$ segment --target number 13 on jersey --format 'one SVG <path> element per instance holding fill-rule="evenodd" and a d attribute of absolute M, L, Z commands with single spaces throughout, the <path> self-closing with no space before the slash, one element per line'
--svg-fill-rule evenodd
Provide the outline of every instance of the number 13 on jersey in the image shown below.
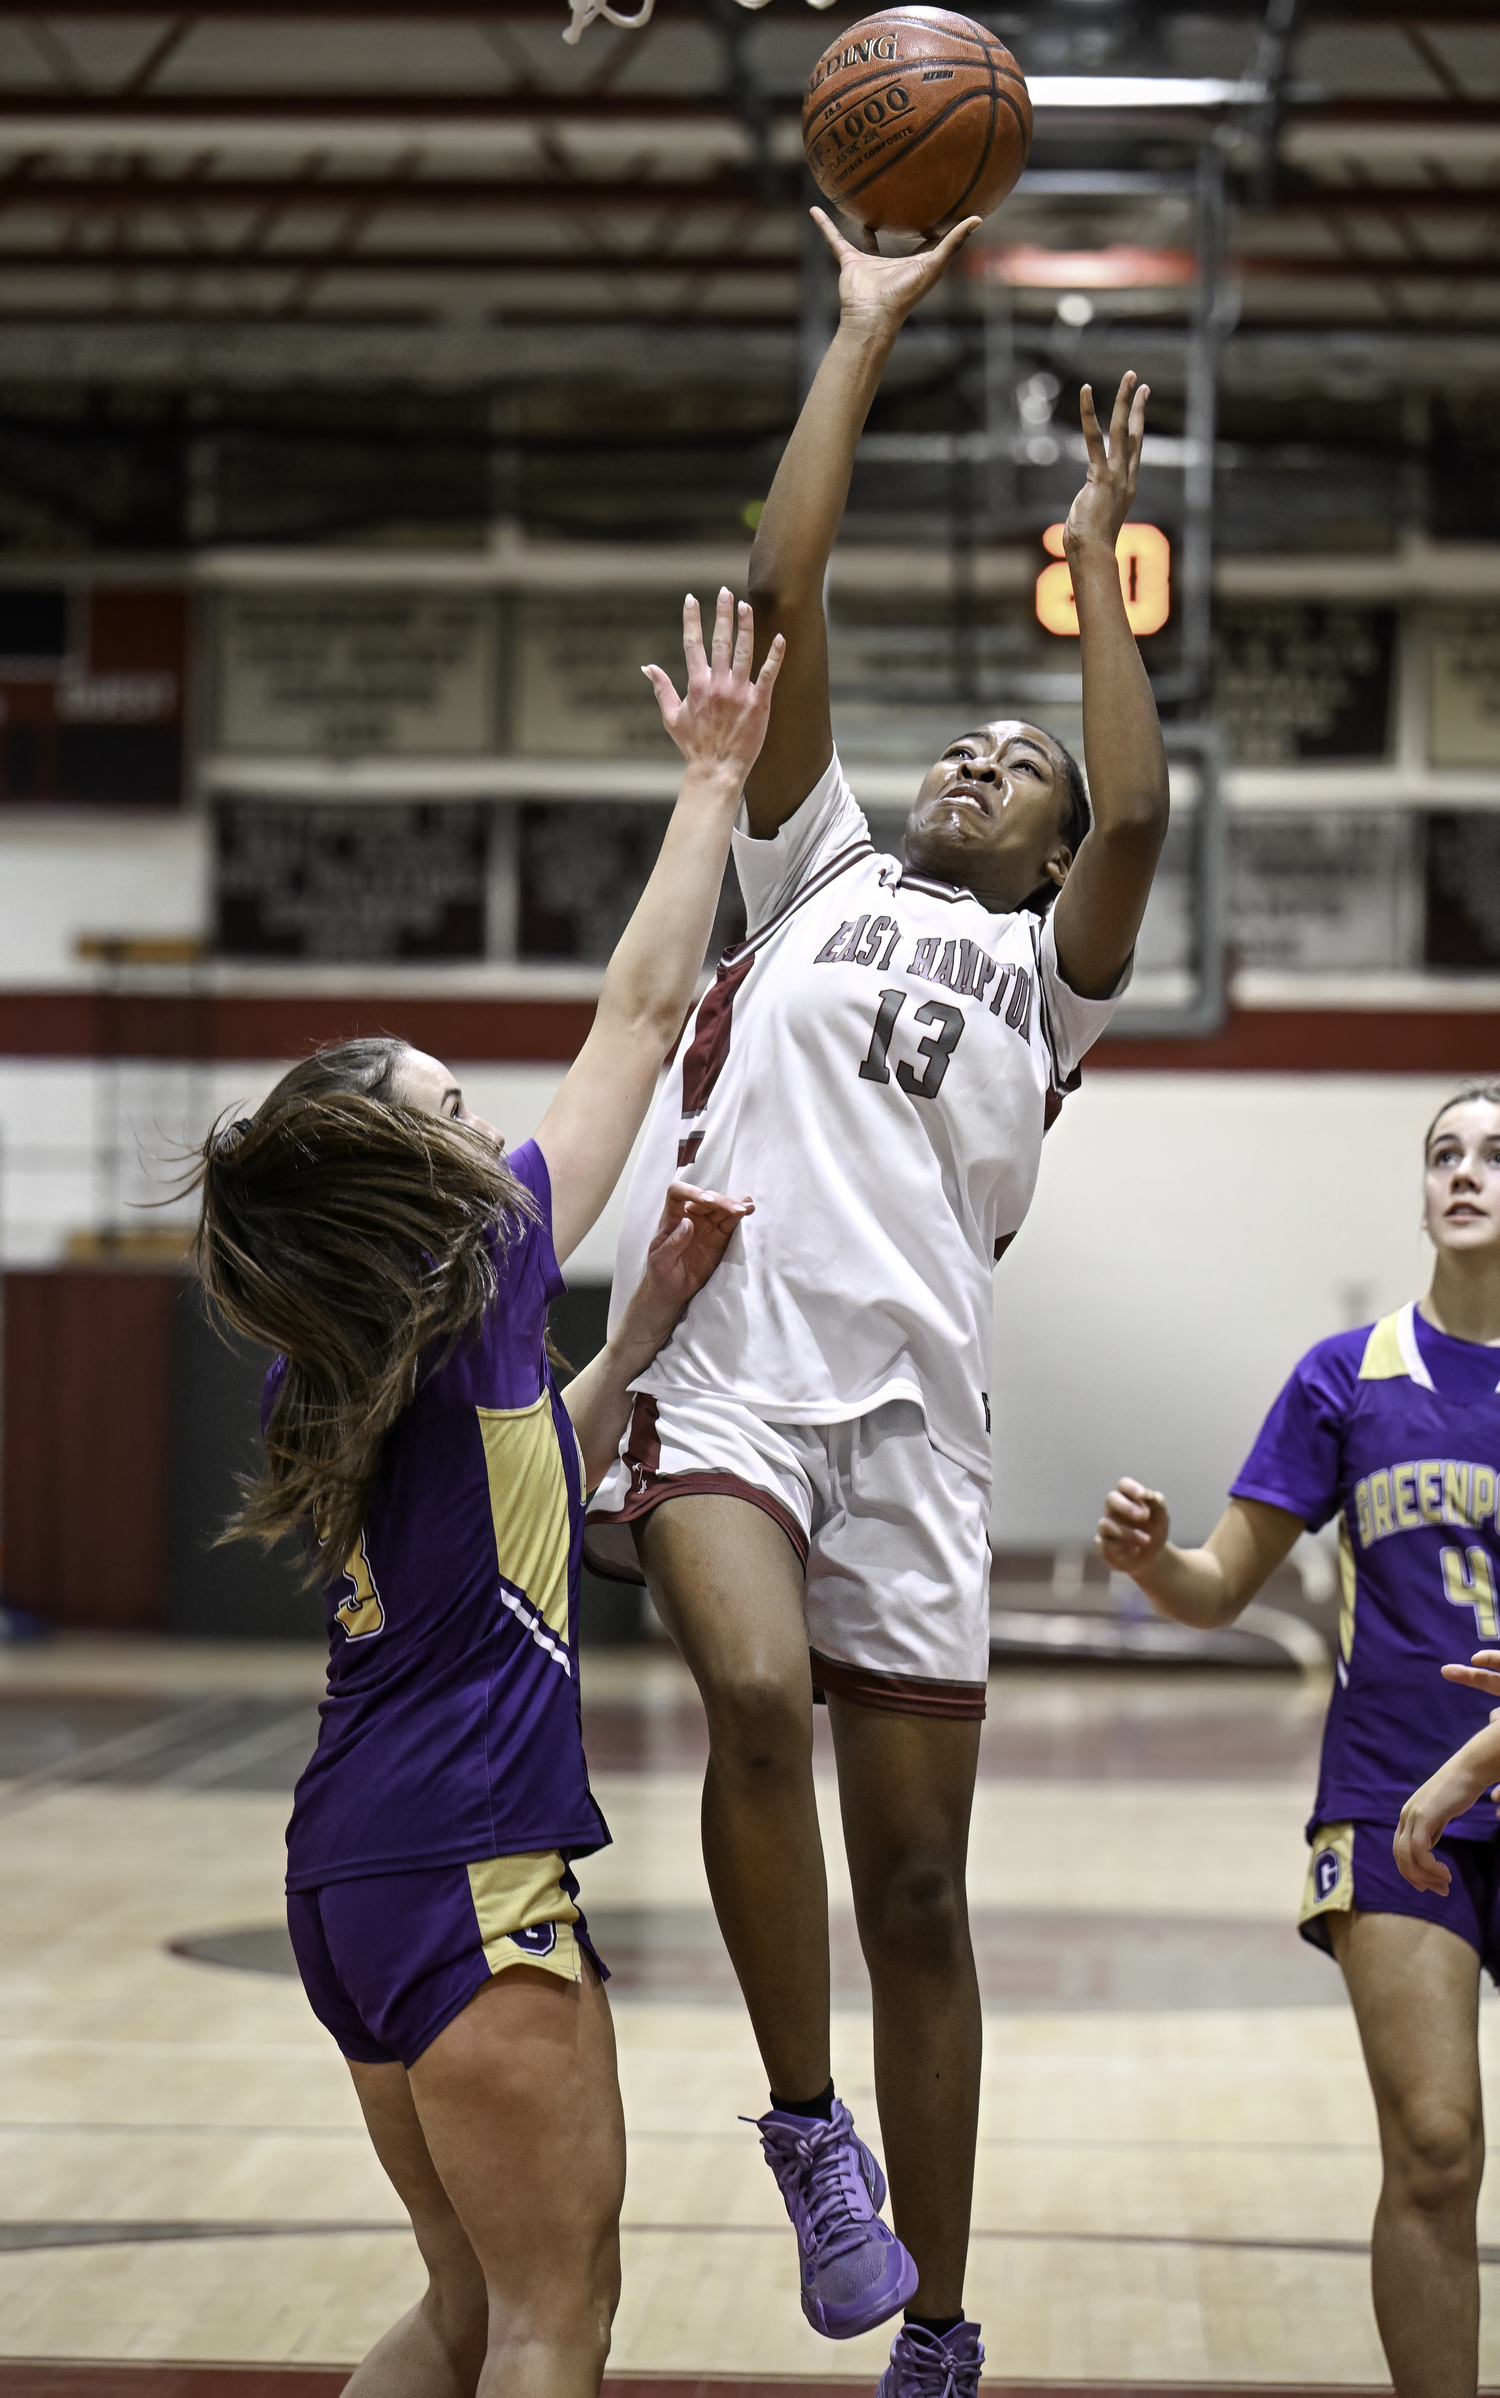
<path fill-rule="evenodd" d="M 915 1009 L 914 1022 L 935 1027 L 932 1033 L 918 1044 L 918 1055 L 924 1062 L 920 1075 L 909 1062 L 898 1062 L 894 1072 L 898 1087 L 914 1098 L 932 1100 L 938 1095 L 950 1060 L 965 1027 L 962 1011 L 938 1001 L 927 1001 Z M 858 1070 L 861 1079 L 887 1085 L 893 1079 L 887 1056 L 896 1024 L 909 994 L 902 989 L 882 990 L 868 1051 Z"/>

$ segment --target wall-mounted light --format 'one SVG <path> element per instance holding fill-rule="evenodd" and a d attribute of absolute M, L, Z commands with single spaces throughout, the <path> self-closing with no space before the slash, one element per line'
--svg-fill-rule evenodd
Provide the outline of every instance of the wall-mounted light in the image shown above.
<path fill-rule="evenodd" d="M 1166 623 L 1170 610 L 1170 540 L 1157 526 L 1129 521 L 1118 538 L 1116 556 L 1128 620 L 1133 633 L 1140 635 L 1156 632 Z M 1043 546 L 1057 562 L 1045 568 L 1037 579 L 1035 597 L 1036 616 L 1044 628 L 1055 635 L 1077 637 L 1079 627 L 1070 571 L 1064 556 L 1064 528 L 1061 522 L 1048 526 L 1043 534 Z"/>

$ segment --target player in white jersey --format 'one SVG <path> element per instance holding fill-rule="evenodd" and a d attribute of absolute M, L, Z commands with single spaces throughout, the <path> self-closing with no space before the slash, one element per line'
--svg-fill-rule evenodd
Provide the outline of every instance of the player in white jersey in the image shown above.
<path fill-rule="evenodd" d="M 751 557 L 758 638 L 783 630 L 788 654 L 734 849 L 750 931 L 725 958 L 663 1078 L 629 1195 L 615 1288 L 627 1290 L 673 1174 L 755 1193 L 757 1210 L 640 1384 L 620 1460 L 595 1498 L 590 1541 L 640 1558 L 658 1607 L 700 1684 L 711 1734 L 702 1824 L 709 1883 L 771 2082 L 761 2135 L 799 2235 L 803 2310 L 829 2336 L 847 2337 L 907 2308 L 882 2388 L 889 2398 L 976 2390 L 983 2351 L 962 2302 L 978 2093 L 981 2016 L 965 1909 L 965 1854 L 987 1667 L 991 1267 L 1025 1217 L 1045 1128 L 1122 990 L 1167 823 L 1167 771 L 1149 685 L 1126 619 L 1114 549 L 1137 479 L 1146 392 L 1122 382 L 1106 446 L 1084 391 L 1089 473 L 1066 527 L 1079 620 L 1093 826 L 1079 771 L 1050 734 L 1015 722 L 987 724 L 955 741 L 920 786 L 900 862 L 877 854 L 832 746 L 822 588 L 863 423 L 898 327 L 973 225 L 904 261 L 861 256 L 819 219 L 840 260 L 841 322 L 778 470 Z M 828 1905 L 810 1762 L 813 1692 L 829 1704 L 858 1923 L 874 1995 L 877 2093 L 899 2238 L 879 2219 L 885 2184 L 829 2080 Z"/>

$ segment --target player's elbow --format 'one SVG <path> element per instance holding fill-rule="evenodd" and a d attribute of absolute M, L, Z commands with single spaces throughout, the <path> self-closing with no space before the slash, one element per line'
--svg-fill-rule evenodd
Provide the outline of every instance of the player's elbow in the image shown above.
<path fill-rule="evenodd" d="M 1165 784 L 1159 792 L 1145 784 L 1116 797 L 1112 795 L 1106 807 L 1096 806 L 1091 838 L 1102 848 L 1111 867 L 1133 876 L 1153 873 L 1167 833 L 1169 813 Z"/>

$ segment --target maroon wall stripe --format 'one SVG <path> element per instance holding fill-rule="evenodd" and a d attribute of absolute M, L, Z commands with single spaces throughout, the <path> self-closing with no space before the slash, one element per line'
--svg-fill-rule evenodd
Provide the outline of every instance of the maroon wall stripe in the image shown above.
<path fill-rule="evenodd" d="M 360 1035 L 392 1031 L 446 1061 L 571 1062 L 591 1027 L 595 1010 L 592 1000 L 454 998 L 388 993 L 371 996 L 170 994 L 0 990 L 0 1055 L 230 1060 L 294 1058 L 316 1044 Z"/>
<path fill-rule="evenodd" d="M 587 1000 L 295 993 L 185 995 L 80 991 L 0 990 L 0 1056 L 254 1060 L 296 1057 L 318 1042 L 391 1030 L 448 1061 L 567 1063 L 576 1055 L 593 1021 L 594 1002 Z M 1106 1037 L 1089 1054 L 1088 1071 L 1493 1073 L 1500 1070 L 1500 1010 L 1233 1010 L 1221 1031 L 1203 1039 Z"/>
<path fill-rule="evenodd" d="M 1222 1030 L 1204 1038 L 1139 1039 L 1126 1034 L 1101 1040 L 1087 1056 L 1085 1074 L 1106 1070 L 1160 1071 L 1493 1074 L 1500 1070 L 1500 1010 L 1232 1010 Z"/>

